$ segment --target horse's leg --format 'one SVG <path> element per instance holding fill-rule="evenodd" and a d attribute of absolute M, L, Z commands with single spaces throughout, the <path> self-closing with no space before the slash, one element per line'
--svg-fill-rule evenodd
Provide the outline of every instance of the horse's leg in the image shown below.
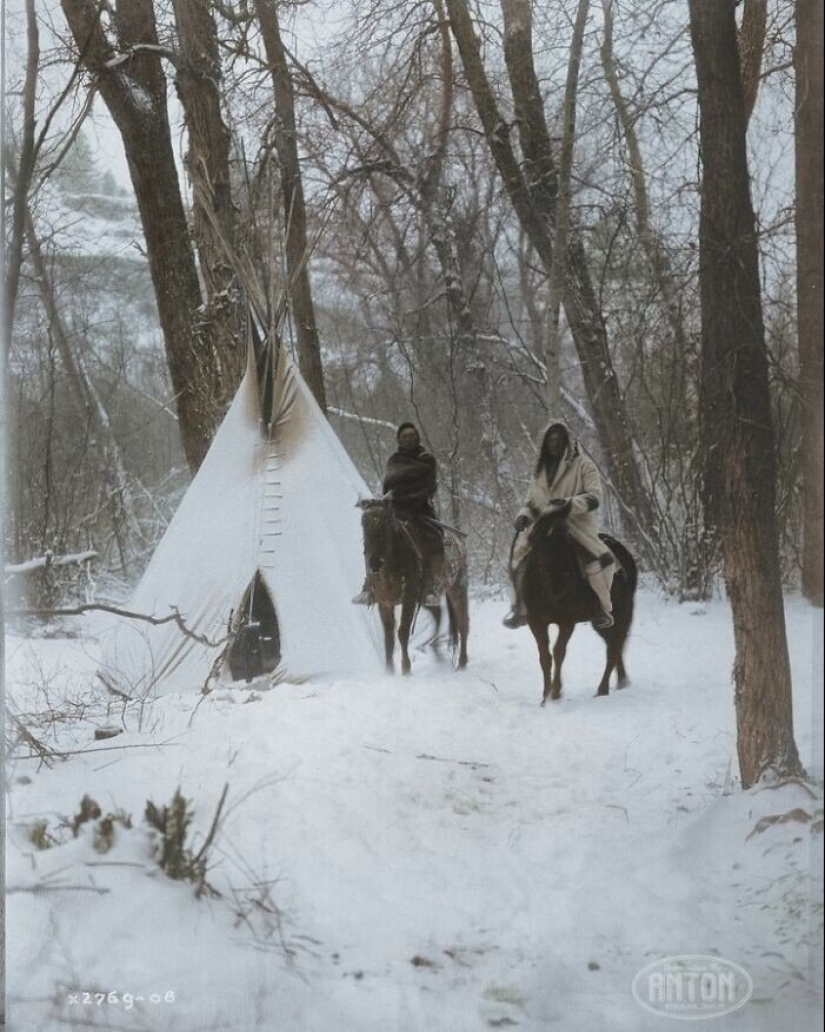
<path fill-rule="evenodd" d="M 385 604 L 379 604 L 379 611 L 384 633 L 385 657 L 386 670 L 390 673 L 394 673 L 393 655 L 394 651 L 395 621 L 395 617 L 394 606 Z"/>
<path fill-rule="evenodd" d="M 621 655 L 623 643 L 623 636 L 618 633 L 615 626 L 602 633 L 606 646 L 606 663 L 604 672 L 596 693 L 597 697 L 609 695 L 609 684 L 612 673 L 621 659 Z"/>
<path fill-rule="evenodd" d="M 559 633 L 553 649 L 553 656 L 555 663 L 551 687 L 551 700 L 559 700 L 562 690 L 561 677 L 561 669 L 566 655 L 567 645 L 575 627 L 574 623 L 559 624 Z"/>
<path fill-rule="evenodd" d="M 537 620 L 530 620 L 529 625 L 537 645 L 543 677 L 543 694 L 540 706 L 544 706 L 551 691 L 552 658 L 549 647 L 549 625 Z"/>
<path fill-rule="evenodd" d="M 459 656 L 458 665 L 459 669 L 465 669 L 468 663 L 467 643 L 469 632 L 469 603 L 467 587 L 465 582 L 461 587 L 458 593 L 458 603 L 456 610 L 459 638 Z"/>
<path fill-rule="evenodd" d="M 402 654 L 402 674 L 410 674 L 411 666 L 408 648 L 412 625 L 416 609 L 416 601 L 417 593 L 406 591 L 404 597 L 399 625 L 398 636 Z"/>
<path fill-rule="evenodd" d="M 617 673 L 617 685 L 620 690 L 631 684 L 624 664 L 623 654 L 626 643 L 629 627 L 626 619 L 619 619 L 612 629 L 614 633 L 612 638 L 607 642 L 610 655 Z"/>
<path fill-rule="evenodd" d="M 441 652 L 439 637 L 442 617 L 442 607 L 440 606 L 424 606 L 433 619 L 435 626 L 435 630 L 432 638 L 429 642 L 438 661 L 443 661 L 443 656 Z"/>

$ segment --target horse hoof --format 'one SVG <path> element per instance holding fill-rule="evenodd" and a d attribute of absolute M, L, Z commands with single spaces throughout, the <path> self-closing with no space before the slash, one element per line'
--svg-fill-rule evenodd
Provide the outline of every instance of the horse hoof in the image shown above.
<path fill-rule="evenodd" d="M 546 704 L 546 699 L 542 699 L 540 706 L 541 708 L 545 708 Z"/>
<path fill-rule="evenodd" d="M 599 689 L 595 694 L 595 698 L 603 697 L 607 697 L 609 694 L 609 690 L 603 690 Z"/>

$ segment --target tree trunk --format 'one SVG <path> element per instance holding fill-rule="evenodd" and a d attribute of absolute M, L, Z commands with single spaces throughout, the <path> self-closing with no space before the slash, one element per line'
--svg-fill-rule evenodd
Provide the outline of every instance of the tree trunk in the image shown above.
<path fill-rule="evenodd" d="M 822 131 L 823 119 L 823 0 L 796 0 L 797 43 L 795 56 L 796 74 L 796 202 L 798 333 L 800 366 L 800 394 L 802 402 L 803 516 L 802 588 L 805 597 L 821 608 L 823 604 L 823 446 L 823 296 L 823 161 Z"/>
<path fill-rule="evenodd" d="M 281 36 L 276 0 L 253 0 L 260 27 L 273 87 L 276 114 L 275 145 L 278 158 L 286 233 L 286 257 L 289 293 L 298 341 L 300 370 L 322 410 L 326 411 L 327 404 L 319 337 L 315 317 L 308 263 L 309 248 L 307 236 L 306 210 L 298 152 L 293 85 Z"/>
<path fill-rule="evenodd" d="M 738 37 L 740 65 L 742 74 L 742 86 L 746 125 L 749 121 L 758 95 L 765 40 L 767 17 L 767 0 L 745 0 L 742 22 Z"/>
<path fill-rule="evenodd" d="M 776 462 L 759 275 L 759 256 L 746 149 L 747 122 L 737 44 L 734 0 L 690 0 L 690 22 L 699 93 L 701 162 L 700 269 L 703 375 L 709 407 L 707 413 L 722 476 L 718 519 L 724 568 L 733 614 L 736 656 L 734 668 L 738 755 L 743 788 L 752 787 L 761 777 L 798 775 L 801 769 L 793 734 L 791 681 L 784 615 L 775 509 Z"/>
<path fill-rule="evenodd" d="M 549 274 L 549 329 L 546 355 L 548 415 L 553 422 L 561 416 L 560 352 L 560 313 L 562 297 L 567 274 L 567 257 L 570 220 L 572 166 L 575 135 L 576 104 L 583 40 L 590 0 L 579 0 L 570 51 L 563 108 L 562 138 L 559 161 L 555 218 L 555 233 L 552 262 Z"/>
<path fill-rule="evenodd" d="M 25 219 L 35 161 L 35 105 L 40 52 L 37 20 L 33 0 L 26 0 L 27 50 L 26 70 L 22 94 L 23 110 L 23 125 L 17 164 L 14 174 L 11 210 L 12 217 L 9 240 L 4 252 L 4 288 L 2 322 L 2 362 L 5 369 L 11 344 L 14 316 L 23 260 L 23 246 L 25 235 Z M 6 174 L 9 169 L 11 149 L 6 139 L 2 141 L 3 187 L 3 240 L 5 245 Z"/>
<path fill-rule="evenodd" d="M 481 58 L 480 47 L 465 0 L 445 0 L 465 72 L 489 147 L 520 223 L 549 275 L 553 254 L 549 228 L 555 219 L 557 176 L 533 60 L 531 24 L 527 0 L 501 0 L 505 19 L 505 55 L 515 102 L 524 161 L 523 174 L 509 138 L 509 128 L 501 116 Z M 606 332 L 589 272 L 584 246 L 577 230 L 571 225 L 564 296 L 564 309 L 580 361 L 585 387 L 613 486 L 634 538 L 650 566 L 661 569 L 656 514 L 635 457 L 629 423 L 608 347 Z"/>
<path fill-rule="evenodd" d="M 159 56 L 159 44 L 151 0 L 118 0 L 113 21 L 117 33 L 102 21 L 102 12 L 95 0 L 60 0 L 83 62 L 93 76 L 122 138 L 140 214 L 173 388 L 176 394 L 183 447 L 191 468 L 198 469 L 222 416 L 219 363 L 200 309 L 202 296 L 174 158 L 166 102 L 166 82 Z"/>
<path fill-rule="evenodd" d="M 235 219 L 230 180 L 230 136 L 222 116 L 220 86 L 222 75 L 216 27 L 210 8 L 201 0 L 174 0 L 173 5 L 180 53 L 175 63 L 175 81 L 184 110 L 189 144 L 185 164 L 193 185 L 193 223 L 201 273 L 206 289 L 205 321 L 209 324 L 218 362 L 222 402 L 227 405 L 233 396 L 245 368 L 245 319 L 236 278 L 226 252 L 235 246 Z"/>

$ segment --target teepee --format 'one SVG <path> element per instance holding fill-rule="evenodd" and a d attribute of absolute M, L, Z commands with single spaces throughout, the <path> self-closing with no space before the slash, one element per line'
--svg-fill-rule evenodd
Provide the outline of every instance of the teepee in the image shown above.
<path fill-rule="evenodd" d="M 351 675 L 379 669 L 378 629 L 372 615 L 349 601 L 364 577 L 358 501 L 370 493 L 282 345 L 257 359 L 250 344 L 246 374 L 202 464 L 174 516 L 128 606 L 131 611 L 159 618 L 178 613 L 180 618 L 159 625 L 118 617 L 102 632 L 104 682 L 133 697 L 145 698 L 172 691 L 200 690 L 208 683 L 237 680 L 277 669 L 285 678 L 321 675 Z"/>

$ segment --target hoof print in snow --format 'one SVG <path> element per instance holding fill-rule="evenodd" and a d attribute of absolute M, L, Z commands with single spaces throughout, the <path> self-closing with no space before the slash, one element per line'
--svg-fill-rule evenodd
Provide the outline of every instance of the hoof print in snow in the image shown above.
<path fill-rule="evenodd" d="M 587 966 L 589 971 L 596 971 L 601 970 L 600 965 L 594 961 L 590 961 Z"/>
<path fill-rule="evenodd" d="M 434 969 L 436 966 L 435 962 L 423 956 L 416 955 L 411 958 L 410 963 L 414 966 Z"/>
<path fill-rule="evenodd" d="M 495 1028 L 517 1026 L 518 1022 L 507 1016 L 497 1018 L 492 1018 L 487 1020 L 488 1026 Z"/>
<path fill-rule="evenodd" d="M 105 726 L 94 729 L 94 740 L 103 740 L 115 737 L 123 733 L 123 729 L 112 726 Z"/>

